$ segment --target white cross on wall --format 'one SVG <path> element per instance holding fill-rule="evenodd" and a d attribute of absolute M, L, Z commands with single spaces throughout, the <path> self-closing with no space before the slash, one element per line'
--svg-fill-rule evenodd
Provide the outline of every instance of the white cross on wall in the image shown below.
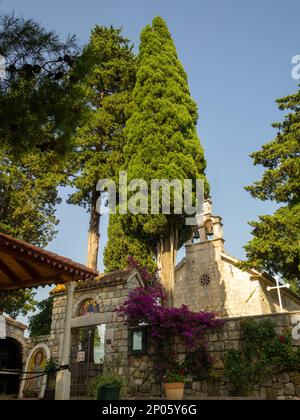
<path fill-rule="evenodd" d="M 286 288 L 286 289 L 290 289 L 291 285 L 289 283 L 283 284 L 285 285 L 280 285 L 279 282 L 278 278 L 276 278 L 276 286 L 274 287 L 267 286 L 267 291 L 269 291 L 277 289 L 278 296 L 281 312 L 283 312 L 283 308 L 281 294 L 281 289 Z"/>

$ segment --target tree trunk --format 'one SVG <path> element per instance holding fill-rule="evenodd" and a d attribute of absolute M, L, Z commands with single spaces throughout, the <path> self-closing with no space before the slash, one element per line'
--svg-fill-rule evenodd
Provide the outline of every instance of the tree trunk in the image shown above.
<path fill-rule="evenodd" d="M 101 215 L 97 210 L 97 202 L 100 196 L 100 192 L 95 189 L 92 193 L 91 205 L 90 214 L 90 220 L 88 236 L 88 251 L 87 266 L 93 269 L 97 269 L 98 261 L 99 244 L 100 238 L 100 219 Z"/>
<path fill-rule="evenodd" d="M 161 283 L 167 295 L 168 300 L 167 301 L 168 306 L 174 306 L 174 295 L 175 275 L 175 271 L 174 273 L 176 259 L 178 243 L 178 237 L 177 230 L 174 231 L 171 227 L 170 235 L 167 237 L 160 240 L 157 245 L 157 262 Z"/>

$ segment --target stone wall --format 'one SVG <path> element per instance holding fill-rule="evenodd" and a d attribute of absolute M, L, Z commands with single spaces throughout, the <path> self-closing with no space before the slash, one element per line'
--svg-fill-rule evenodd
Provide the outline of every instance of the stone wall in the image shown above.
<path fill-rule="evenodd" d="M 185 398 L 190 399 L 194 398 L 198 399 L 212 397 L 226 397 L 230 396 L 229 385 L 223 375 L 223 359 L 227 350 L 232 349 L 238 349 L 240 345 L 241 333 L 241 326 L 246 317 L 230 318 L 225 320 L 225 325 L 216 332 L 208 334 L 207 339 L 208 343 L 208 347 L 213 359 L 213 368 L 209 379 L 198 381 L 194 381 L 192 377 L 187 378 L 185 389 Z M 163 396 L 163 392 L 161 384 L 156 382 L 153 367 L 154 348 L 150 344 L 147 356 L 142 356 L 138 357 L 134 356 L 129 356 L 129 368 L 128 395 L 137 395 L 146 398 L 159 398 Z M 264 399 L 296 399 L 300 398 L 300 372 L 282 372 L 268 380 L 260 387 L 256 387 L 252 396 Z M 281 334 L 292 329 L 295 325 L 300 323 L 300 312 L 290 312 L 292 313 L 276 314 L 250 317 L 251 319 L 260 320 L 270 319 L 275 323 L 278 334 Z M 186 353 L 185 348 L 178 339 L 176 343 L 176 350 L 180 358 L 184 358 Z M 300 346 L 300 338 L 292 343 L 296 347 Z"/>
<path fill-rule="evenodd" d="M 134 276 L 118 284 L 100 284 L 96 287 L 88 288 L 77 288 L 74 293 L 71 336 L 72 334 L 72 350 L 69 359 L 75 361 L 78 347 L 76 344 L 76 338 L 78 334 L 78 329 L 92 326 L 105 325 L 105 355 L 106 363 L 104 367 L 104 373 L 111 365 L 116 372 L 126 378 L 129 376 L 128 349 L 128 329 L 123 319 L 118 316 L 115 309 L 123 303 L 128 297 L 129 292 L 140 285 L 138 277 Z M 50 347 L 52 357 L 61 362 L 65 317 L 66 295 L 62 293 L 55 296 L 52 317 L 51 334 L 44 342 Z M 78 310 L 86 299 L 93 299 L 99 304 L 100 312 L 83 316 L 79 316 Z"/>

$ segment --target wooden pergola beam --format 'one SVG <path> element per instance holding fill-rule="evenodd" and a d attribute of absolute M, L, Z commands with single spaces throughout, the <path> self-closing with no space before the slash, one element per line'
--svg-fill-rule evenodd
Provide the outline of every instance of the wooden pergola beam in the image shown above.
<path fill-rule="evenodd" d="M 30 265 L 27 261 L 23 260 L 18 259 L 20 258 L 14 257 L 14 261 L 24 270 L 28 276 L 32 279 L 38 278 L 40 275 L 36 269 Z"/>
<path fill-rule="evenodd" d="M 0 269 L 9 279 L 12 283 L 17 284 L 21 284 L 22 282 L 22 280 L 6 265 L 0 258 Z"/>

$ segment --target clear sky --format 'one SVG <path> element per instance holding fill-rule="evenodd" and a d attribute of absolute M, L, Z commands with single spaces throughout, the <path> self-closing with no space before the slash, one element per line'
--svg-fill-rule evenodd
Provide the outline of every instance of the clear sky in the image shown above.
<path fill-rule="evenodd" d="M 291 77 L 292 57 L 300 53 L 299 32 L 300 0 L 225 0 L 105 0 L 0 0 L 0 10 L 7 12 L 14 10 L 16 14 L 34 18 L 48 29 L 55 30 L 64 38 L 69 33 L 76 33 L 82 45 L 87 42 L 91 28 L 96 24 L 123 27 L 123 32 L 138 48 L 140 30 L 158 14 L 165 19 L 173 36 L 179 56 L 188 75 L 192 95 L 198 104 L 199 112 L 198 133 L 204 148 L 208 164 L 207 173 L 210 182 L 215 214 L 223 217 L 227 252 L 239 258 L 244 257 L 243 246 L 250 238 L 250 229 L 247 222 L 269 212 L 274 208 L 271 204 L 252 199 L 242 188 L 258 179 L 262 170 L 253 166 L 249 154 L 274 137 L 275 132 L 270 123 L 282 119 L 282 114 L 276 109 L 275 99 L 297 91 L 297 82 Z M 62 204 L 57 211 L 60 221 L 58 237 L 49 245 L 49 249 L 83 263 L 86 259 L 88 218 L 84 210 Z M 101 254 L 106 240 L 107 221 L 104 218 L 101 229 Z M 103 268 L 101 255 L 99 269 Z M 45 296 L 46 289 L 38 295 Z"/>

